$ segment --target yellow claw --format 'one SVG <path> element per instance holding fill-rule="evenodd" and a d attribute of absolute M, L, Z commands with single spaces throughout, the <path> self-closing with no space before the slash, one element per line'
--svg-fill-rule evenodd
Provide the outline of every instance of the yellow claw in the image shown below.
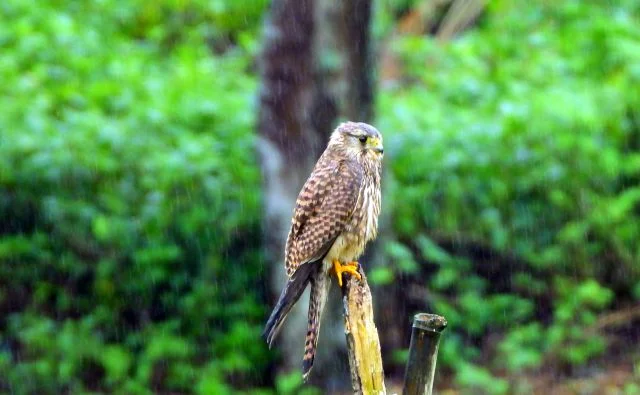
<path fill-rule="evenodd" d="M 361 280 L 361 276 L 358 271 L 358 266 L 359 266 L 358 262 L 349 262 L 343 265 L 337 260 L 333 260 L 333 270 L 337 278 L 339 286 L 342 287 L 342 273 L 348 273 L 352 275 Z"/>

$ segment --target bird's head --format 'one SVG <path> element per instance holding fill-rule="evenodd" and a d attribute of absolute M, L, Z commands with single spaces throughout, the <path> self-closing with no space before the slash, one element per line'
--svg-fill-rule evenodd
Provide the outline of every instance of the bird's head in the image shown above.
<path fill-rule="evenodd" d="M 331 136 L 329 143 L 329 148 L 336 149 L 343 151 L 346 155 L 354 157 L 362 157 L 379 162 L 383 156 L 383 139 L 381 133 L 374 127 L 368 124 L 359 122 L 345 122 L 338 126 Z"/>

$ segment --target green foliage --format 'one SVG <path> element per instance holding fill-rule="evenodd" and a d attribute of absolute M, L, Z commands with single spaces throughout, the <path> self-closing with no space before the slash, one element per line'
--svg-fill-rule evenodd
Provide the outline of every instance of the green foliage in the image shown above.
<path fill-rule="evenodd" d="M 257 281 L 261 266 L 258 246 L 250 241 L 259 235 L 259 175 L 254 161 L 252 127 L 255 112 L 252 103 L 257 81 L 249 73 L 251 48 L 229 46 L 224 55 L 213 57 L 208 44 L 223 37 L 240 37 L 255 27 L 266 2 L 252 2 L 250 10 L 227 12 L 225 3 L 204 1 L 120 2 L 38 3 L 10 0 L 1 5 L 0 47 L 3 53 L 0 70 L 0 131 L 0 308 L 3 318 L 0 322 L 0 390 L 15 393 L 80 393 L 90 391 L 130 393 L 178 392 L 229 393 L 230 385 L 256 382 L 267 363 L 266 351 L 258 340 L 264 310 Z M 215 26 L 216 31 L 207 31 L 203 26 Z"/>
<path fill-rule="evenodd" d="M 385 209 L 398 239 L 387 244 L 386 252 L 394 272 L 421 275 L 417 268 L 428 262 L 435 272 L 426 277 L 432 311 L 445 315 L 450 323 L 441 351 L 441 362 L 455 371 L 458 384 L 464 388 L 501 393 L 509 392 L 509 386 L 492 377 L 494 368 L 517 372 L 541 366 L 546 361 L 582 366 L 606 349 L 606 340 L 591 328 L 599 312 L 611 306 L 615 296 L 637 299 L 640 276 L 640 177 L 640 91 L 630 88 L 640 86 L 640 23 L 637 2 L 602 3 L 597 1 L 556 3 L 532 2 L 525 5 L 500 0 L 489 4 L 479 26 L 444 44 L 425 36 L 397 37 L 390 47 L 402 65 L 402 80 L 379 93 L 377 126 L 386 133 L 388 177 Z M 482 359 L 476 344 L 488 332 L 502 334 L 491 359 Z M 445 239 L 456 251 L 448 251 L 437 245 Z M 478 248 L 489 252 L 487 256 L 476 256 Z M 516 259 L 518 268 L 503 264 Z M 548 326 L 536 321 L 546 315 Z M 498 286 L 491 278 L 507 279 Z M 546 303 L 553 311 L 543 310 Z"/>
<path fill-rule="evenodd" d="M 462 363 L 458 368 L 458 381 L 460 385 L 475 393 L 483 393 L 495 395 L 506 394 L 508 393 L 509 386 L 506 380 L 495 377 L 490 373 L 488 369 L 479 367 L 475 365 L 466 363 Z"/>
<path fill-rule="evenodd" d="M 601 286 L 592 279 L 587 279 L 577 285 L 565 278 L 556 278 L 555 290 L 558 294 L 556 304 L 554 308 L 554 320 L 547 332 L 549 351 L 555 354 L 562 360 L 571 364 L 578 365 L 585 363 L 589 358 L 602 352 L 605 348 L 604 339 L 598 336 L 593 336 L 588 329 L 594 326 L 597 317 L 595 313 L 609 304 L 613 297 L 613 292 Z"/>
<path fill-rule="evenodd" d="M 259 335 L 266 307 L 260 302 L 259 179 L 253 148 L 256 79 L 253 73 L 260 21 L 268 1 L 181 0 L 72 2 L 7 0 L 0 5 L 0 132 L 0 392 L 27 394 L 109 392 L 133 394 L 170 393 L 272 393 L 258 389 L 269 361 Z M 606 350 L 606 340 L 593 329 L 599 313 L 619 303 L 640 300 L 640 90 L 640 7 L 636 1 L 531 2 L 525 5 L 504 0 L 489 2 L 477 26 L 448 43 L 437 43 L 427 36 L 385 39 L 400 62 L 402 79 L 379 89 L 377 126 L 386 134 L 385 210 L 396 238 L 385 243 L 384 252 L 393 264 L 368 273 L 372 282 L 390 285 L 404 277 L 418 278 L 429 288 L 430 306 L 450 322 L 441 346 L 439 366 L 455 373 L 455 382 L 467 392 L 508 393 L 518 389 L 501 372 L 516 374 L 548 364 L 583 366 Z M 375 17 L 377 38 L 393 31 L 394 18 L 419 3 L 413 0 L 384 0 Z M 316 392 L 293 374 L 275 377 L 276 393 Z M 394 350 L 387 358 L 401 364 L 406 360 L 407 350 Z M 478 347 L 487 332 L 495 336 L 491 350 Z M 469 245 L 489 251 L 489 258 L 465 250 Z M 637 393 L 637 385 L 628 384 L 624 393 Z M 448 239 L 457 251 L 440 245 Z M 519 267 L 503 266 L 505 258 Z"/>
<path fill-rule="evenodd" d="M 320 393 L 314 388 L 309 386 L 305 386 L 302 379 L 301 375 L 297 372 L 293 372 L 289 374 L 283 374 L 279 375 L 276 379 L 276 393 L 285 395 L 292 394 L 310 395 L 314 395 Z"/>

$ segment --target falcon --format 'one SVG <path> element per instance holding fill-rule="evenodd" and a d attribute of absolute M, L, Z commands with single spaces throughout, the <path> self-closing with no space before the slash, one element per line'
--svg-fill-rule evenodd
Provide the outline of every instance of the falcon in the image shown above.
<path fill-rule="evenodd" d="M 376 237 L 381 203 L 381 167 L 383 155 L 382 136 L 376 128 L 365 123 L 347 122 L 339 125 L 332 134 L 327 147 L 320 157 L 298 196 L 285 248 L 285 266 L 288 280 L 266 325 L 263 334 L 270 348 L 291 309 L 309 284 L 311 288 L 308 323 L 303 361 L 303 377 L 306 381 L 313 365 L 319 333 L 321 315 L 331 283 L 330 278 L 333 274 L 341 288 L 343 283 L 342 274 L 347 273 L 361 280 L 356 259 L 363 253 L 366 243 Z"/>

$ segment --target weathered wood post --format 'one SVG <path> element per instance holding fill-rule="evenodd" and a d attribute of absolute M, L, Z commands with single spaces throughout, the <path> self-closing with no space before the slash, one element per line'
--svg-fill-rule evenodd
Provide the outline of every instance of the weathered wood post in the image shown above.
<path fill-rule="evenodd" d="M 444 317 L 436 315 L 423 313 L 419 313 L 414 316 L 410 346 L 409 356 L 406 368 L 403 395 L 431 395 L 432 391 L 439 344 L 442 331 L 446 328 L 447 322 Z"/>
<path fill-rule="evenodd" d="M 342 287 L 345 328 L 353 393 L 360 394 L 386 394 L 379 339 L 377 330 L 373 318 L 373 309 L 371 292 L 361 265 L 358 269 L 362 278 L 360 281 L 351 275 Z"/>

